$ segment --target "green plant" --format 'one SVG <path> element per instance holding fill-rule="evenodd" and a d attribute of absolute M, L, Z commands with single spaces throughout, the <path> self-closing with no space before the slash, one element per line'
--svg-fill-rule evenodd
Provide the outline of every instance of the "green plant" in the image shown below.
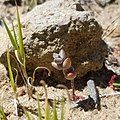
<path fill-rule="evenodd" d="M 14 79 L 11 66 L 10 61 L 10 54 L 8 50 L 7 53 L 7 60 L 9 73 L 10 81 L 11 87 L 13 91 L 14 95 L 13 94 L 14 98 L 14 105 L 15 109 L 15 113 L 18 117 L 18 103 L 19 105 L 18 99 L 16 86 L 15 81 L 17 80 L 14 80 Z M 18 73 L 16 69 L 17 74 L 16 77 L 17 78 Z"/>
<path fill-rule="evenodd" d="M 48 75 L 49 77 L 51 73 L 49 69 L 45 67 L 38 67 L 34 70 L 33 75 L 32 77 L 28 77 L 26 67 L 26 62 L 24 46 L 23 41 L 22 32 L 22 28 L 20 20 L 19 11 L 18 13 L 18 8 L 16 5 L 17 11 L 17 15 L 18 29 L 18 33 L 17 35 L 13 23 L 12 26 L 12 32 L 6 23 L 4 19 L 3 20 L 4 25 L 6 29 L 8 35 L 12 45 L 14 49 L 14 53 L 15 57 L 9 53 L 9 49 L 7 52 L 7 58 L 9 74 L 11 87 L 13 91 L 14 95 L 14 101 L 15 111 L 16 115 L 18 115 L 18 111 L 19 103 L 17 94 L 16 83 L 18 75 L 18 73 L 17 69 L 15 69 L 16 73 L 17 73 L 15 78 L 14 78 L 10 61 L 10 55 L 16 60 L 19 67 L 18 66 L 21 75 L 23 79 L 26 86 L 29 97 L 32 97 L 33 85 L 33 83 L 35 79 L 35 72 L 39 69 L 46 69 L 48 71 Z M 45 83 L 46 82 L 41 81 L 41 83 L 43 86 L 45 90 L 46 99 L 45 100 L 45 120 L 49 120 L 53 119 L 54 120 L 58 120 L 56 106 L 56 100 L 54 100 L 53 107 L 53 109 L 51 110 L 48 99 L 47 90 Z M 38 119 L 41 120 L 43 119 L 42 116 L 40 108 L 39 100 L 38 102 Z M 28 120 L 29 120 L 33 119 L 31 117 L 25 108 L 23 107 L 24 112 Z M 60 120 L 63 120 L 64 118 L 63 111 L 63 107 L 61 107 L 61 116 Z M 63 106 L 63 103 L 65 102 L 61 102 L 61 106 Z M 51 112 L 52 110 L 52 114 L 51 116 Z"/>
<path fill-rule="evenodd" d="M 60 119 L 58 118 L 57 114 L 56 103 L 56 99 L 54 99 L 53 103 L 53 107 L 51 111 L 50 106 L 48 100 L 47 90 L 45 82 L 42 80 L 40 82 L 44 88 L 45 92 L 45 120 L 62 120 L 64 119 L 64 107 L 65 101 L 62 99 L 60 103 L 61 103 L 61 109 L 60 107 L 61 112 L 61 116 Z M 36 100 L 38 100 L 38 112 L 39 120 L 42 120 L 41 109 L 39 107 L 40 107 L 39 103 L 39 99 Z"/>
<path fill-rule="evenodd" d="M 42 115 L 40 106 L 39 99 L 39 98 L 37 94 L 37 98 L 38 108 L 38 120 L 42 120 Z"/>
<path fill-rule="evenodd" d="M 12 55 L 11 55 L 16 61 L 17 59 L 17 64 L 22 77 L 26 86 L 27 91 L 28 93 L 28 87 L 29 87 L 27 83 L 28 77 L 26 69 L 26 64 L 25 53 L 23 41 L 22 32 L 22 28 L 20 20 L 19 11 L 18 13 L 18 8 L 16 5 L 17 12 L 17 16 L 18 28 L 17 26 L 18 30 L 18 34 L 16 36 L 16 32 L 13 24 L 12 22 L 13 34 L 12 32 L 6 23 L 4 19 L 2 19 L 8 35 L 12 45 L 14 49 L 14 54 L 16 57 L 16 58 Z M 15 113 L 18 117 L 18 109 L 19 105 L 17 93 L 16 84 L 17 79 L 18 75 L 18 71 L 16 68 L 15 70 L 17 74 L 16 75 L 15 80 L 14 78 L 11 65 L 10 60 L 10 54 L 8 49 L 7 52 L 7 58 L 8 68 L 10 80 L 11 87 L 13 91 L 14 95 L 14 101 Z M 29 93 L 28 94 L 29 96 Z"/>
<path fill-rule="evenodd" d="M 16 32 L 13 24 L 12 22 L 13 31 L 13 35 L 10 29 L 6 23 L 4 19 L 3 20 L 4 25 L 6 29 L 8 35 L 14 49 L 15 55 L 18 61 L 21 66 L 20 66 L 22 70 L 23 73 L 22 73 L 27 80 L 26 66 L 26 62 L 25 53 L 23 41 L 22 28 L 20 18 L 18 8 L 16 4 L 17 17 L 18 27 L 17 26 L 18 30 L 18 34 L 16 36 Z"/>
<path fill-rule="evenodd" d="M 56 107 L 56 99 L 54 99 L 53 106 L 53 120 L 58 120 Z"/>
<path fill-rule="evenodd" d="M 53 53 L 53 55 L 54 61 L 51 63 L 53 67 L 57 69 L 58 70 L 62 70 L 64 75 L 66 79 L 71 81 L 72 95 L 71 99 L 74 100 L 75 100 L 75 95 L 74 90 L 75 92 L 74 84 L 74 80 L 77 74 L 76 74 L 75 70 L 72 66 L 71 59 L 66 57 L 66 56 L 65 52 L 62 48 L 58 54 L 57 53 Z"/>
<path fill-rule="evenodd" d="M 115 75 L 112 75 L 110 80 L 109 81 L 109 86 L 114 89 L 119 90 L 120 88 L 120 77 L 118 75 L 114 74 Z"/>
<path fill-rule="evenodd" d="M 18 34 L 16 36 L 16 32 L 13 23 L 12 26 L 13 34 L 12 32 L 6 23 L 4 19 L 3 20 L 4 25 L 10 40 L 12 45 L 14 49 L 14 53 L 16 57 L 18 66 L 19 66 L 19 70 L 23 79 L 27 89 L 28 89 L 28 85 L 26 81 L 27 81 L 28 77 L 26 69 L 26 62 L 25 53 L 23 41 L 22 28 L 21 24 L 20 19 L 18 8 L 16 5 L 17 12 L 17 16 L 18 28 L 17 26 L 18 30 Z M 13 79 L 12 70 L 9 69 L 11 82 L 12 83 L 12 87 L 14 90 L 15 92 L 15 88 L 16 89 L 13 81 L 14 81 Z M 8 68 L 10 68 L 10 62 L 8 65 Z"/>
<path fill-rule="evenodd" d="M 25 108 L 23 107 L 24 112 L 26 116 L 27 120 L 32 120 L 32 118 Z"/>
<path fill-rule="evenodd" d="M 120 90 L 120 77 L 118 76 L 116 76 L 116 79 L 113 83 L 114 88 L 118 90 Z"/>
<path fill-rule="evenodd" d="M 46 85 L 44 81 L 42 79 L 40 82 L 44 88 L 45 94 L 45 112 L 43 113 L 41 112 L 41 108 L 39 100 L 39 96 L 37 94 L 37 100 L 38 110 L 37 108 L 38 114 L 38 120 L 44 120 L 42 119 L 49 120 L 64 120 L 64 108 L 65 100 L 62 98 L 60 103 L 61 105 L 60 109 L 61 113 L 60 118 L 58 118 L 57 114 L 56 99 L 54 99 L 53 104 L 53 108 L 50 108 L 49 102 L 48 98 Z M 23 109 L 26 116 L 27 120 L 31 120 L 31 116 L 30 115 L 25 108 L 24 106 Z M 44 119 L 43 117 L 44 115 Z"/>
<path fill-rule="evenodd" d="M 25 53 L 23 41 L 22 28 L 21 24 L 20 19 L 18 8 L 16 5 L 17 12 L 17 16 L 18 28 L 18 32 L 17 36 L 16 33 L 13 23 L 12 26 L 13 34 L 12 32 L 6 23 L 4 19 L 3 20 L 4 25 L 6 29 L 8 35 L 12 45 L 14 49 L 14 53 L 16 58 L 13 57 L 15 56 L 10 55 L 16 60 L 17 58 L 17 62 L 19 70 L 19 71 L 23 79 L 26 86 L 27 92 L 29 96 L 29 98 L 32 97 L 33 83 L 35 79 L 35 74 L 36 70 L 40 69 L 44 69 L 48 70 L 48 74 L 50 77 L 50 70 L 48 68 L 44 67 L 38 67 L 34 70 L 33 75 L 33 77 L 28 77 L 26 67 L 26 62 Z M 12 72 L 12 68 L 10 71 L 9 69 L 11 82 L 13 87 L 12 87 L 15 91 L 15 85 L 13 84 L 14 82 L 12 81 L 14 81 Z M 9 63 L 9 65 L 8 68 L 10 65 Z"/>
<path fill-rule="evenodd" d="M 120 82 L 117 82 L 113 83 L 113 86 L 114 90 L 120 90 Z"/>
<path fill-rule="evenodd" d="M 3 107 L 0 106 L 0 119 L 7 120 L 7 118 L 4 111 Z"/>
<path fill-rule="evenodd" d="M 65 102 L 63 97 L 61 100 L 61 106 L 60 111 L 61 109 L 61 115 L 60 120 L 64 120 L 64 108 Z"/>
<path fill-rule="evenodd" d="M 8 68 L 10 80 L 11 87 L 14 93 L 15 97 L 17 97 L 17 94 L 15 93 L 17 93 L 15 81 L 14 79 L 12 70 L 10 62 L 10 54 L 8 50 L 7 51 L 7 58 Z"/>

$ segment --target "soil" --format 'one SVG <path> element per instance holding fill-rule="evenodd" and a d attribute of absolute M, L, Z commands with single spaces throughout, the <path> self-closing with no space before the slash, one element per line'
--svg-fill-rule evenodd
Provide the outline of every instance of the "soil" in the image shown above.
<path fill-rule="evenodd" d="M 60 116 L 60 101 L 63 95 L 65 99 L 65 104 L 64 108 L 65 112 L 65 116 L 66 120 L 120 120 L 120 95 L 114 95 L 106 97 L 101 98 L 100 101 L 100 107 L 99 109 L 95 108 L 90 108 L 86 109 L 85 107 L 79 107 L 73 108 L 74 104 L 70 104 L 68 100 L 68 97 L 65 89 L 60 89 L 55 87 L 57 83 L 51 80 L 47 80 L 46 82 L 47 84 L 47 88 L 48 96 L 51 107 L 52 109 L 52 104 L 54 99 L 56 98 L 57 102 L 57 108 L 58 116 Z M 120 2 L 119 0 L 115 0 L 115 1 L 109 4 L 108 4 L 104 7 L 102 7 L 98 4 L 94 2 L 89 2 L 85 4 L 83 4 L 83 8 L 86 10 L 91 10 L 94 14 L 96 20 L 100 23 L 103 28 L 104 32 L 104 34 L 103 38 L 108 45 L 110 47 L 114 47 L 118 44 L 120 43 L 119 41 L 120 31 L 119 33 L 120 27 L 120 18 L 118 19 L 120 11 Z M 21 110 L 19 117 L 15 115 L 15 112 L 13 102 L 13 94 L 10 85 L 8 77 L 5 75 L 7 74 L 5 69 L 3 65 L 1 63 L 0 65 L 0 79 L 1 77 L 0 84 L 0 105 L 3 106 L 5 112 L 7 116 L 8 120 L 26 120 L 25 114 Z M 44 89 L 43 87 L 38 85 L 39 86 L 35 86 L 35 91 L 33 95 L 33 98 L 29 99 L 28 95 L 24 92 L 25 87 L 24 86 L 18 87 L 18 92 L 22 92 L 19 95 L 18 99 L 20 104 L 26 108 L 26 109 L 30 114 L 32 118 L 32 120 L 37 120 L 37 93 L 40 97 L 40 104 L 43 118 L 44 118 L 44 114 L 45 110 L 44 111 L 45 103 L 45 94 Z M 96 85 L 100 95 L 109 94 L 115 92 L 109 85 L 108 83 L 112 75 L 116 74 L 109 70 L 104 66 L 102 66 L 104 67 L 100 70 L 96 72 L 92 72 L 92 78 L 94 79 Z M 86 97 L 89 95 L 86 84 L 88 79 L 91 77 L 91 74 L 88 73 L 88 74 L 80 79 L 76 78 L 75 83 L 76 95 Z M 0 12 L 1 15 L 6 16 L 8 21 L 9 21 L 9 17 L 12 15 L 15 20 L 15 6 L 11 4 L 4 4 L 3 6 L 3 2 L 0 2 L 0 9 L 5 12 Z M 28 7 L 20 4 L 19 9 L 20 7 L 20 13 L 22 14 L 26 12 Z M 65 85 L 69 88 L 69 92 L 71 92 L 70 83 L 68 80 Z"/>

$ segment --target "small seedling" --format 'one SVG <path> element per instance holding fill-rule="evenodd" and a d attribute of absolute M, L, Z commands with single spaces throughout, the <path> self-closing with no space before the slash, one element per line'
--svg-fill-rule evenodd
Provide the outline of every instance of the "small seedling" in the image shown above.
<path fill-rule="evenodd" d="M 4 19 L 2 19 L 6 30 L 12 45 L 14 49 L 14 51 L 17 61 L 18 62 L 20 66 L 21 72 L 23 79 L 27 79 L 25 80 L 29 79 L 28 78 L 26 70 L 26 62 L 25 53 L 23 41 L 22 28 L 20 20 L 19 11 L 18 13 L 18 8 L 16 5 L 17 15 L 18 29 L 18 34 L 16 34 L 16 31 L 15 31 L 13 23 L 12 24 L 13 30 L 13 34 L 12 32 L 6 23 Z M 26 81 L 24 80 L 24 81 L 26 85 Z"/>
<path fill-rule="evenodd" d="M 76 98 L 76 96 L 74 92 L 75 92 L 74 84 L 74 80 L 76 76 L 77 75 L 73 66 L 72 67 L 71 59 L 66 57 L 66 56 L 65 52 L 62 48 L 58 54 L 57 53 L 53 53 L 53 55 L 54 61 L 51 63 L 53 67 L 57 69 L 58 70 L 62 70 L 65 78 L 66 78 L 66 79 L 71 81 L 72 95 L 71 100 L 75 100 Z"/>
<path fill-rule="evenodd" d="M 45 120 L 50 120 L 50 107 L 48 103 L 48 96 L 47 91 L 46 84 L 42 79 L 40 82 L 44 88 L 45 94 L 45 99 L 46 97 L 45 102 Z"/>
<path fill-rule="evenodd" d="M 29 88 L 31 88 L 31 85 L 30 87 L 27 81 L 30 79 L 27 74 L 26 65 L 26 60 L 24 46 L 23 42 L 22 27 L 21 25 L 19 13 L 17 5 L 16 4 L 17 15 L 17 19 L 18 25 L 17 30 L 18 28 L 18 33 L 17 35 L 13 24 L 12 22 L 13 34 L 12 32 L 6 23 L 4 19 L 2 19 L 6 30 L 12 45 L 14 50 L 14 55 L 10 55 L 16 60 L 14 61 L 18 60 L 17 61 L 18 68 L 22 78 L 23 78 L 23 80 L 26 86 L 27 92 L 29 96 L 30 97 L 32 93 L 30 95 L 31 90 L 29 93 Z M 14 90 L 15 92 L 16 87 L 15 89 L 15 84 L 13 84 L 14 79 L 13 81 L 12 69 L 10 70 L 9 71 L 11 82 L 11 83 L 13 87 L 12 87 Z M 10 64 L 7 65 L 9 65 L 8 68 L 10 68 Z M 14 56 L 15 54 L 15 58 Z"/>
<path fill-rule="evenodd" d="M 45 120 L 58 120 L 57 112 L 56 105 L 56 99 L 54 99 L 53 103 L 53 107 L 51 111 L 48 99 L 48 95 L 45 81 L 41 80 L 40 83 L 40 85 L 41 83 L 44 88 L 45 94 Z M 62 99 L 60 103 L 61 103 L 61 108 L 60 109 L 61 113 L 60 120 L 63 120 L 64 118 L 64 107 L 65 101 Z M 38 110 L 39 115 L 38 113 L 39 117 L 40 115 L 39 120 L 42 120 L 42 117 L 40 107 Z M 41 106 L 39 104 L 39 100 L 38 102 L 38 106 Z"/>

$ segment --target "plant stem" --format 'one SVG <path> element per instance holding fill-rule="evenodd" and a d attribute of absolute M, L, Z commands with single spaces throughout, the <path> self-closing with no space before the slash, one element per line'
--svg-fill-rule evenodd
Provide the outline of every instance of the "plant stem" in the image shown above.
<path fill-rule="evenodd" d="M 74 82 L 74 78 L 72 81 L 71 79 L 71 82 L 72 94 L 74 100 L 75 91 Z"/>
<path fill-rule="evenodd" d="M 55 87 L 66 89 L 67 94 L 69 103 L 71 102 L 70 94 L 69 93 L 68 89 L 65 85 L 61 84 L 59 84 Z"/>
<path fill-rule="evenodd" d="M 21 66 L 22 71 L 23 75 L 27 81 L 28 78 L 27 71 L 26 72 L 26 67 L 25 66 Z"/>

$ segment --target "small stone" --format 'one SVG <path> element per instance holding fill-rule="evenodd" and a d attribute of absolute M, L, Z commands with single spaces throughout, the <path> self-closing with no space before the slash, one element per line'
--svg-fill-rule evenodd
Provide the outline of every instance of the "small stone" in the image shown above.
<path fill-rule="evenodd" d="M 102 7 L 104 7 L 108 4 L 112 3 L 112 2 L 116 0 L 96 0 L 97 4 L 98 4 Z"/>
<path fill-rule="evenodd" d="M 87 85 L 90 98 L 92 98 L 94 101 L 94 103 L 97 103 L 98 99 L 98 93 L 97 93 L 95 84 L 93 80 L 88 80 Z"/>

